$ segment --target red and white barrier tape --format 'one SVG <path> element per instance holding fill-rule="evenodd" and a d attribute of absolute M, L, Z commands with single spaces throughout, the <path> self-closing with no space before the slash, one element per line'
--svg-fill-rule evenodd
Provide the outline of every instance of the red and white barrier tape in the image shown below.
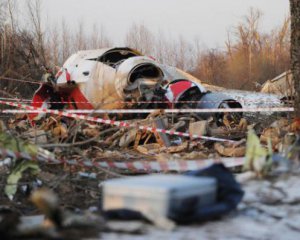
<path fill-rule="evenodd" d="M 22 108 L 28 110 L 36 110 L 40 111 L 44 113 L 49 113 L 55 115 L 63 116 L 76 119 L 89 121 L 109 125 L 113 125 L 118 127 L 133 128 L 137 128 L 144 131 L 148 131 L 156 133 L 162 133 L 170 135 L 176 135 L 182 137 L 188 137 L 194 139 L 200 139 L 213 141 L 224 142 L 235 142 L 235 141 L 224 139 L 218 138 L 199 135 L 183 132 L 174 131 L 170 130 L 162 129 L 146 126 L 142 126 L 136 123 L 130 123 L 122 121 L 107 120 L 100 118 L 87 116 L 79 114 L 71 113 L 66 112 L 58 110 L 52 110 L 44 108 L 38 108 L 18 103 L 13 102 L 9 102 L 0 100 L 0 104 L 2 104 L 19 108 Z"/>
<path fill-rule="evenodd" d="M 163 111 L 165 113 L 221 113 L 244 112 L 293 112 L 295 108 L 289 107 L 264 107 L 262 108 L 232 108 L 226 109 L 222 108 L 206 109 L 113 109 L 105 110 L 107 109 L 88 110 L 84 109 L 70 110 L 64 110 L 64 112 L 69 113 L 77 113 L 85 114 L 100 113 L 105 114 L 103 113 L 113 114 L 126 113 L 124 114 L 139 113 L 151 113 L 155 112 L 159 110 Z M 41 113 L 45 111 L 41 110 L 3 110 L 0 112 L 5 113 Z"/>
<path fill-rule="evenodd" d="M 86 160 L 60 160 L 51 158 L 47 159 L 39 157 L 22 152 L 15 152 L 5 149 L 0 149 L 0 155 L 3 157 L 9 157 L 14 159 L 21 158 L 27 160 L 33 160 L 46 163 L 53 164 L 66 164 L 75 166 L 84 167 L 107 168 L 125 170 L 136 172 L 144 172 L 148 173 L 155 172 L 167 172 L 171 171 L 182 172 L 186 171 L 195 170 L 207 167 L 215 163 L 223 163 L 226 167 L 231 168 L 236 167 L 243 166 L 245 162 L 245 158 L 225 158 L 217 159 L 195 160 L 188 160 L 168 161 L 164 162 L 148 161 L 121 162 L 113 161 L 99 161 L 101 162 Z M 0 166 L 5 165 L 10 163 L 4 163 L 0 165 Z"/>
<path fill-rule="evenodd" d="M 245 162 L 245 158 L 223 158 L 219 159 L 193 160 L 180 160 L 176 161 L 156 162 L 152 161 L 152 162 L 143 161 L 129 162 L 101 162 L 97 163 L 102 167 L 109 168 L 114 168 L 128 170 L 126 169 L 138 171 L 153 172 L 164 172 L 171 171 L 182 172 L 191 170 L 195 170 L 207 167 L 215 163 L 223 163 L 226 167 L 230 168 L 234 167 L 243 166 Z"/>
<path fill-rule="evenodd" d="M 84 102 L 78 101 L 47 101 L 47 103 L 52 104 L 88 104 L 86 103 L 93 104 L 113 104 L 111 103 L 118 104 L 166 104 L 170 104 L 170 102 L 168 101 L 139 101 L 135 102 L 125 101 L 103 101 L 105 102 L 97 101 Z M 266 104 L 270 104 L 270 105 L 275 103 L 279 105 L 280 101 L 260 100 L 248 100 L 236 99 L 238 100 L 229 101 L 225 101 L 229 103 L 237 101 L 241 103 L 258 103 L 262 104 L 262 103 Z M 215 103 L 219 101 L 217 101 L 209 100 L 211 101 L 206 100 L 200 101 L 201 100 L 197 101 L 177 101 L 173 102 L 173 104 L 182 103 Z M 32 103 L 32 100 L 27 99 L 7 98 L 0 98 L 1 100 L 12 101 L 16 101 L 20 103 Z M 38 101 L 34 103 L 45 103 L 43 102 L 38 102 Z"/>

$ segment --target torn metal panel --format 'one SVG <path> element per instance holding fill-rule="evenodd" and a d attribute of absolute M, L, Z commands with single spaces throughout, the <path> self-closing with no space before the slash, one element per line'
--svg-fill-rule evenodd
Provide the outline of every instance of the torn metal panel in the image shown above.
<path fill-rule="evenodd" d="M 200 100 L 203 93 L 206 93 L 206 89 L 199 84 L 199 83 L 184 79 L 179 79 L 181 80 L 175 80 L 171 82 L 170 82 L 168 86 L 166 86 L 166 93 L 165 95 L 168 100 L 172 103 L 176 103 L 182 101 L 190 101 L 195 99 L 184 99 L 188 97 L 186 95 L 190 95 L 189 97 L 196 97 L 195 101 L 196 101 Z"/>
<path fill-rule="evenodd" d="M 295 93 L 293 80 L 292 77 L 292 73 L 290 70 L 283 73 L 271 80 L 266 81 L 263 85 L 261 91 L 261 92 L 265 93 L 269 93 L 278 95 L 284 97 L 290 97 L 294 96 Z"/>
<path fill-rule="evenodd" d="M 224 94 L 220 93 L 205 93 L 195 108 L 199 108 L 199 109 L 203 108 L 206 109 L 213 108 L 211 109 L 222 108 L 228 108 L 226 109 L 233 108 L 242 108 L 242 105 L 237 101 L 231 98 Z M 202 113 L 200 114 L 203 119 L 207 119 L 212 116 L 216 119 L 217 123 L 221 124 L 223 121 L 224 117 L 224 113 Z M 234 118 L 237 123 L 239 122 L 242 117 L 242 113 L 231 113 L 230 115 Z"/>
<path fill-rule="evenodd" d="M 169 147 L 173 144 L 171 142 L 168 135 L 164 133 L 156 133 L 155 135 L 157 139 L 157 142 L 164 146 Z M 164 122 L 164 119 L 160 118 L 156 118 L 154 122 L 154 124 L 157 128 L 166 129 L 166 126 Z"/>

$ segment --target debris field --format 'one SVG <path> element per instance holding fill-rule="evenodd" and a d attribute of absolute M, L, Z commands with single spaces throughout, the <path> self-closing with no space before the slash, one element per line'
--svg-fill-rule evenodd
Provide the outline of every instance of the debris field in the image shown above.
<path fill-rule="evenodd" d="M 278 234 L 286 239 L 295 239 L 300 230 L 299 207 L 299 194 L 296 188 L 299 182 L 299 140 L 300 122 L 291 118 L 291 107 L 281 102 L 279 96 L 235 91 L 213 90 L 214 86 L 204 85 L 201 81 L 178 69 L 158 63 L 153 59 L 128 48 L 113 48 L 79 52 L 70 57 L 56 75 L 48 71 L 43 77 L 43 81 L 31 100 L 1 98 L 0 183 L 2 187 L 0 198 L 0 234 L 5 237 L 24 238 L 77 239 L 87 238 L 120 239 L 152 239 L 156 238 L 187 239 L 211 238 L 218 239 L 281 239 Z M 180 175 L 192 170 L 204 169 L 221 163 L 230 171 L 234 182 L 244 190 L 244 196 L 228 214 L 222 214 L 211 221 L 193 222 L 191 226 L 181 226 L 169 229 L 169 222 L 156 216 L 148 217 L 146 221 L 112 220 L 105 215 L 102 208 L 104 195 L 103 188 L 106 180 L 162 174 L 167 175 L 171 174 Z M 220 183 L 216 189 L 222 189 Z"/>

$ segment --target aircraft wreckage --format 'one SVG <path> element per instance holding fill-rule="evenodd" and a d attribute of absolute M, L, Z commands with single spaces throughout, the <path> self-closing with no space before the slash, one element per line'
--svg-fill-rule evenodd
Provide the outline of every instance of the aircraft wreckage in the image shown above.
<path fill-rule="evenodd" d="M 45 81 L 36 92 L 33 98 L 32 106 L 37 107 L 47 107 L 53 109 L 115 109 L 166 109 L 172 108 L 179 109 L 186 108 L 190 109 L 213 108 L 242 108 L 241 104 L 237 101 L 220 92 L 210 92 L 205 89 L 200 80 L 185 72 L 177 68 L 159 63 L 154 58 L 142 55 L 138 51 L 128 48 L 107 48 L 103 49 L 80 51 L 70 56 L 55 76 L 49 74 L 44 77 Z M 208 119 L 212 114 L 197 113 L 198 117 L 202 119 Z M 221 124 L 222 118 L 222 114 L 218 113 L 213 113 L 216 120 Z M 31 119 L 38 118 L 37 114 L 31 114 Z"/>

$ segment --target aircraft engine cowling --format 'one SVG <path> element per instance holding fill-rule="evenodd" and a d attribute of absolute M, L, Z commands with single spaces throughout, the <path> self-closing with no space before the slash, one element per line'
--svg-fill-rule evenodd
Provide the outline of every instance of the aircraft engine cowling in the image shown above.
<path fill-rule="evenodd" d="M 142 96 L 146 89 L 152 89 L 158 84 L 162 83 L 164 78 L 164 74 L 158 63 L 154 61 L 148 57 L 134 57 L 129 59 L 128 59 L 121 63 L 117 68 L 116 76 L 115 81 L 115 88 L 119 96 L 123 98 L 130 98 L 136 101 Z"/>

